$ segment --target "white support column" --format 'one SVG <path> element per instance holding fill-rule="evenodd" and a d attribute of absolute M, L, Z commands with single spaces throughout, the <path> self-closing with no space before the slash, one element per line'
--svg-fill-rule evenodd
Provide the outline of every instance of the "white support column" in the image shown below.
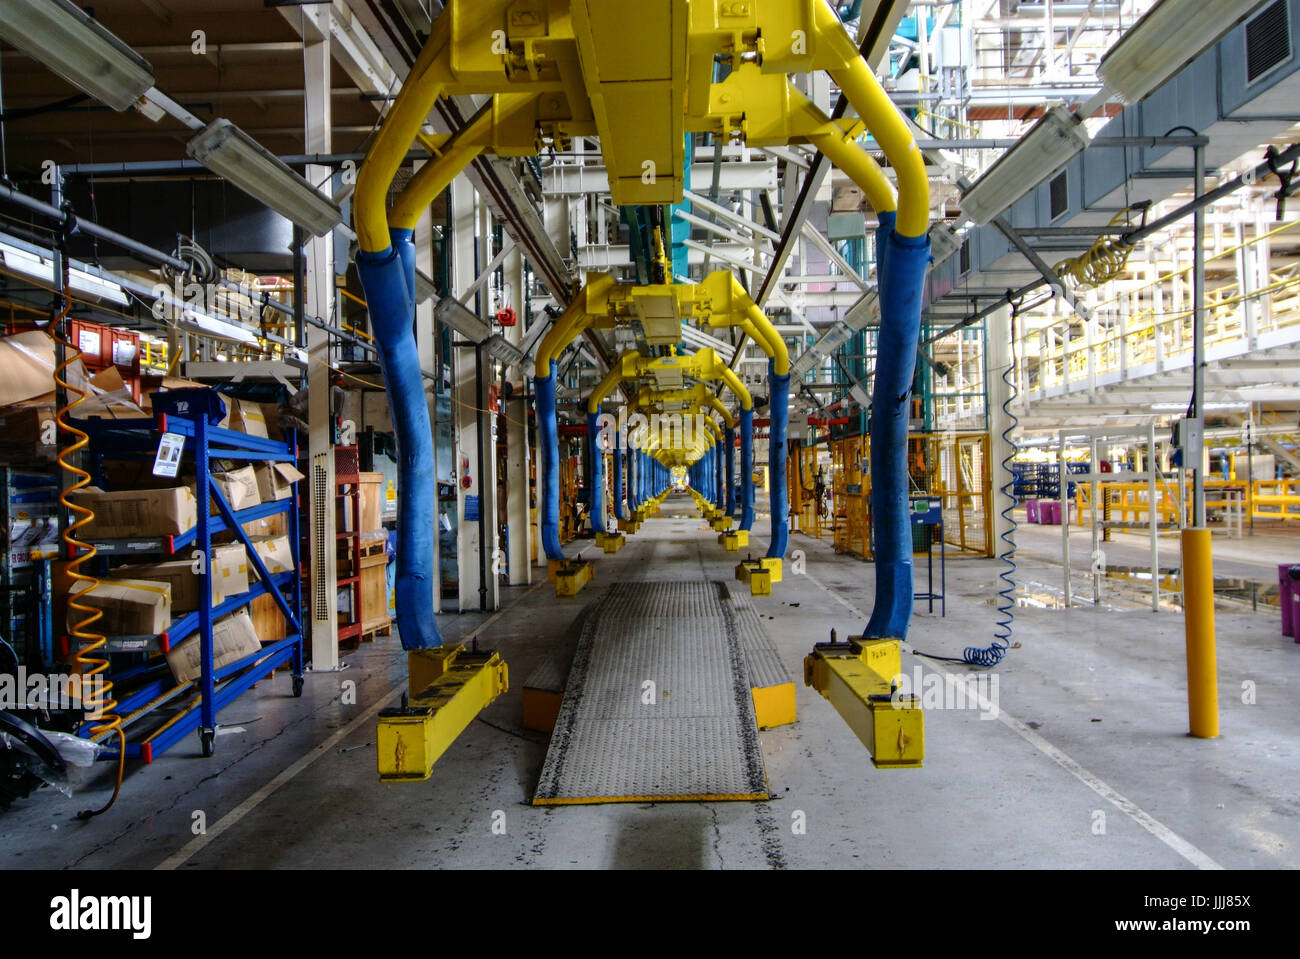
<path fill-rule="evenodd" d="M 512 368 L 506 373 L 510 382 L 519 384 L 519 388 L 506 405 L 507 426 L 506 485 L 509 581 L 511 585 L 532 584 L 531 558 L 532 542 L 529 478 L 531 460 L 527 428 L 527 402 L 524 398 L 523 387 L 529 368 L 526 362 L 518 368 Z M 506 329 L 506 340 L 518 346 L 523 340 L 524 291 L 523 260 L 516 248 L 506 258 L 503 265 L 505 280 L 509 288 L 506 305 L 515 311 L 516 325 Z"/>
<path fill-rule="evenodd" d="M 327 333 L 309 324 L 307 328 L 309 410 L 309 438 L 310 554 L 311 590 L 310 657 L 314 671 L 338 668 L 338 612 L 335 509 L 336 492 L 331 403 L 330 343 Z M 332 151 L 330 8 L 316 8 L 304 16 L 305 153 L 328 153 Z M 331 317 L 334 295 L 333 234 L 309 240 L 305 245 L 305 312 L 312 316 Z M 331 193 L 330 167 L 308 165 L 303 173 L 309 182 L 321 185 L 322 192 Z"/>

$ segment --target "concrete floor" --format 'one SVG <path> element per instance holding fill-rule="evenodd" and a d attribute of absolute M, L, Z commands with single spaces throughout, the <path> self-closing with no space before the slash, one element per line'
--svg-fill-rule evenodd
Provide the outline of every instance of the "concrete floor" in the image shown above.
<path fill-rule="evenodd" d="M 771 597 L 754 600 L 798 685 L 799 723 L 760 734 L 773 799 L 763 802 L 534 807 L 527 805 L 546 751 L 546 737 L 521 730 L 519 686 L 546 650 L 602 588 L 619 579 L 731 578 L 737 554 L 726 554 L 682 498 L 664 509 L 679 516 L 652 520 L 614 557 L 575 542 L 597 565 L 597 579 L 575 600 L 558 600 L 548 584 L 506 589 L 502 613 L 441 617 L 443 635 L 455 639 L 485 625 L 479 640 L 503 651 L 514 686 L 465 732 L 424 784 L 385 786 L 375 780 L 374 714 L 402 690 L 406 666 L 395 636 L 348 654 L 342 673 L 310 675 L 303 699 L 292 699 L 283 673 L 226 710 L 215 757 L 199 758 L 197 740 L 182 743 L 152 765 L 130 769 L 116 809 L 90 824 L 74 821 L 74 812 L 107 796 L 102 776 L 72 800 L 45 789 L 0 815 L 0 867 L 186 868 L 567 868 L 991 867 L 1090 868 L 1300 867 L 1300 647 L 1279 635 L 1276 613 L 1221 609 L 1217 615 L 1222 738 L 1205 742 L 1187 737 L 1182 614 L 1120 603 L 1063 610 L 1028 606 L 1016 609 L 1015 648 L 997 670 L 998 718 L 976 709 L 929 709 L 926 718 L 927 757 L 923 770 L 880 772 L 830 705 L 802 685 L 801 659 L 815 641 L 860 630 L 872 602 L 872 567 L 832 551 L 828 542 L 795 534 L 790 547 L 805 551 L 806 573 L 788 572 Z M 947 618 L 918 603 L 910 641 L 923 652 L 951 655 L 992 638 L 997 562 L 957 559 L 949 563 Z M 1061 583 L 1046 540 L 1029 550 L 1018 576 L 1028 583 Z M 967 669 L 904 654 L 904 672 Z M 355 705 L 342 702 L 347 681 L 355 682 Z M 1242 703 L 1245 683 L 1254 684 L 1254 704 Z"/>

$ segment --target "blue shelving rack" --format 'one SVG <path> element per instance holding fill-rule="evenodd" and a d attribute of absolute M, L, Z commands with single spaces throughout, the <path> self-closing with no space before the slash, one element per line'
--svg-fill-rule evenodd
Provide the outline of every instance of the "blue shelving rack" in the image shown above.
<path fill-rule="evenodd" d="M 0 556 L 0 638 L 12 647 L 18 663 L 35 672 L 45 671 L 53 661 L 50 559 L 58 554 L 52 541 L 57 539 L 58 481 L 52 472 L 0 467 L 0 541 L 4 542 Z"/>
<path fill-rule="evenodd" d="M 254 685 L 288 664 L 291 671 L 293 696 L 301 696 L 303 685 L 302 603 L 299 548 L 299 483 L 293 483 L 291 497 L 235 511 L 210 477 L 213 460 L 297 463 L 299 450 L 296 431 L 287 430 L 284 442 L 249 435 L 213 425 L 225 413 L 221 399 L 213 389 L 167 391 L 154 394 L 155 419 L 78 421 L 90 437 L 88 470 L 95 485 L 104 486 L 103 462 L 154 456 L 163 432 L 185 436 L 184 456 L 195 464 L 198 514 L 195 528 L 181 535 L 94 541 L 99 557 L 146 556 L 203 553 L 198 595 L 211 598 L 212 536 L 230 529 L 242 541 L 257 579 L 248 592 L 176 617 L 166 632 L 156 636 L 112 636 L 103 651 L 113 655 L 111 677 L 127 737 L 126 758 L 150 762 L 195 730 L 204 756 L 213 755 L 218 713 Z M 257 653 L 219 668 L 213 668 L 213 622 L 270 593 L 287 622 L 287 637 L 264 644 Z M 259 556 L 242 524 L 277 514 L 286 514 L 294 568 L 272 576 Z M 201 651 L 201 677 L 191 682 L 176 684 L 166 663 L 155 656 L 197 633 Z M 144 733 L 149 717 L 169 708 L 173 715 Z M 95 724 L 87 721 L 78 731 L 87 737 Z M 101 757 L 116 759 L 115 748 Z"/>

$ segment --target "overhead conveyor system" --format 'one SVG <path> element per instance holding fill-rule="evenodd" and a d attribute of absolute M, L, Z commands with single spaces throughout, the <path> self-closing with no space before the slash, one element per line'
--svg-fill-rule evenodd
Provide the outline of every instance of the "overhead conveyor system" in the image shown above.
<path fill-rule="evenodd" d="M 441 647 L 432 600 L 434 551 L 427 518 L 436 514 L 429 422 L 412 333 L 415 282 L 412 228 L 431 200 L 479 155 L 531 157 L 550 146 L 566 149 L 575 137 L 598 137 L 614 204 L 677 204 L 683 196 L 684 133 L 702 133 L 755 146 L 813 145 L 856 182 L 878 214 L 879 285 L 882 315 L 872 414 L 873 521 L 876 525 L 876 605 L 865 636 L 897 642 L 906 636 L 913 588 L 905 453 L 909 398 L 919 329 L 920 293 L 928 256 L 929 194 L 925 163 L 906 125 L 826 0 L 659 0 L 637 7 L 636 30 L 627 30 L 627 6 L 617 0 L 449 0 L 359 170 L 353 201 L 359 273 L 366 294 L 400 450 L 397 615 L 403 644 L 409 651 Z M 542 472 L 541 533 L 546 558 L 565 563 L 558 536 L 555 358 L 583 329 L 631 325 L 647 346 L 678 343 L 684 321 L 736 327 L 768 354 L 773 530 L 765 561 L 779 570 L 787 542 L 785 477 L 790 361 L 785 342 L 733 275 L 723 270 L 696 284 L 626 287 L 601 274 L 590 275 L 538 348 L 534 373 Z M 825 70 L 839 86 L 859 117 L 830 118 L 790 82 L 789 74 Z M 440 96 L 486 95 L 467 125 L 447 136 L 428 137 L 421 127 Z M 436 153 L 388 204 L 389 191 L 410 146 L 417 140 Z M 642 489 L 651 503 L 669 487 L 662 449 Z M 752 434 L 752 410 L 741 408 L 742 490 L 753 482 L 744 449 Z M 869 131 L 891 165 L 899 191 L 857 139 Z M 715 84 L 713 65 L 719 55 L 730 60 L 731 72 Z M 666 369 L 655 388 L 675 389 Z M 496 685 L 466 683 L 463 690 Z"/>

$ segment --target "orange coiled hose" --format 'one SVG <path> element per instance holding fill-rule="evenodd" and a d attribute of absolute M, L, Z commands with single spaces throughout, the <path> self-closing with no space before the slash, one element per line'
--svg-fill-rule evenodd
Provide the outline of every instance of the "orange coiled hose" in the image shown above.
<path fill-rule="evenodd" d="M 64 306 L 50 328 L 54 339 L 65 347 L 64 360 L 55 366 L 54 381 L 77 398 L 57 410 L 56 419 L 58 429 L 77 437 L 70 446 L 61 450 L 57 458 L 60 467 L 77 477 L 76 481 L 60 494 L 60 503 L 78 518 L 63 531 L 62 540 L 69 548 L 68 576 L 71 580 L 91 584 L 87 590 L 69 594 L 68 607 L 85 615 L 68 631 L 76 646 L 75 660 L 81 666 L 82 706 L 90 713 L 100 717 L 100 722 L 90 730 L 93 736 L 116 733 L 119 756 L 113 795 L 101 809 L 78 812 L 78 818 L 87 819 L 107 811 L 117 800 L 123 780 L 126 742 L 120 716 L 116 714 L 117 701 L 111 697 L 112 681 L 95 679 L 107 673 L 111 662 L 103 655 L 92 655 L 107 644 L 106 635 L 89 630 L 103 615 L 102 611 L 77 600 L 97 587 L 100 582 L 96 577 L 80 572 L 79 568 L 97 554 L 97 548 L 76 538 L 75 532 L 93 520 L 94 514 L 91 509 L 70 500 L 68 494 L 90 485 L 90 474 L 68 459 L 88 445 L 88 434 L 70 423 L 67 417 L 74 408 L 84 401 L 85 391 L 71 384 L 65 377 L 67 369 L 82 356 L 80 350 L 63 337 L 62 328 L 71 307 L 71 300 L 65 296 Z"/>

